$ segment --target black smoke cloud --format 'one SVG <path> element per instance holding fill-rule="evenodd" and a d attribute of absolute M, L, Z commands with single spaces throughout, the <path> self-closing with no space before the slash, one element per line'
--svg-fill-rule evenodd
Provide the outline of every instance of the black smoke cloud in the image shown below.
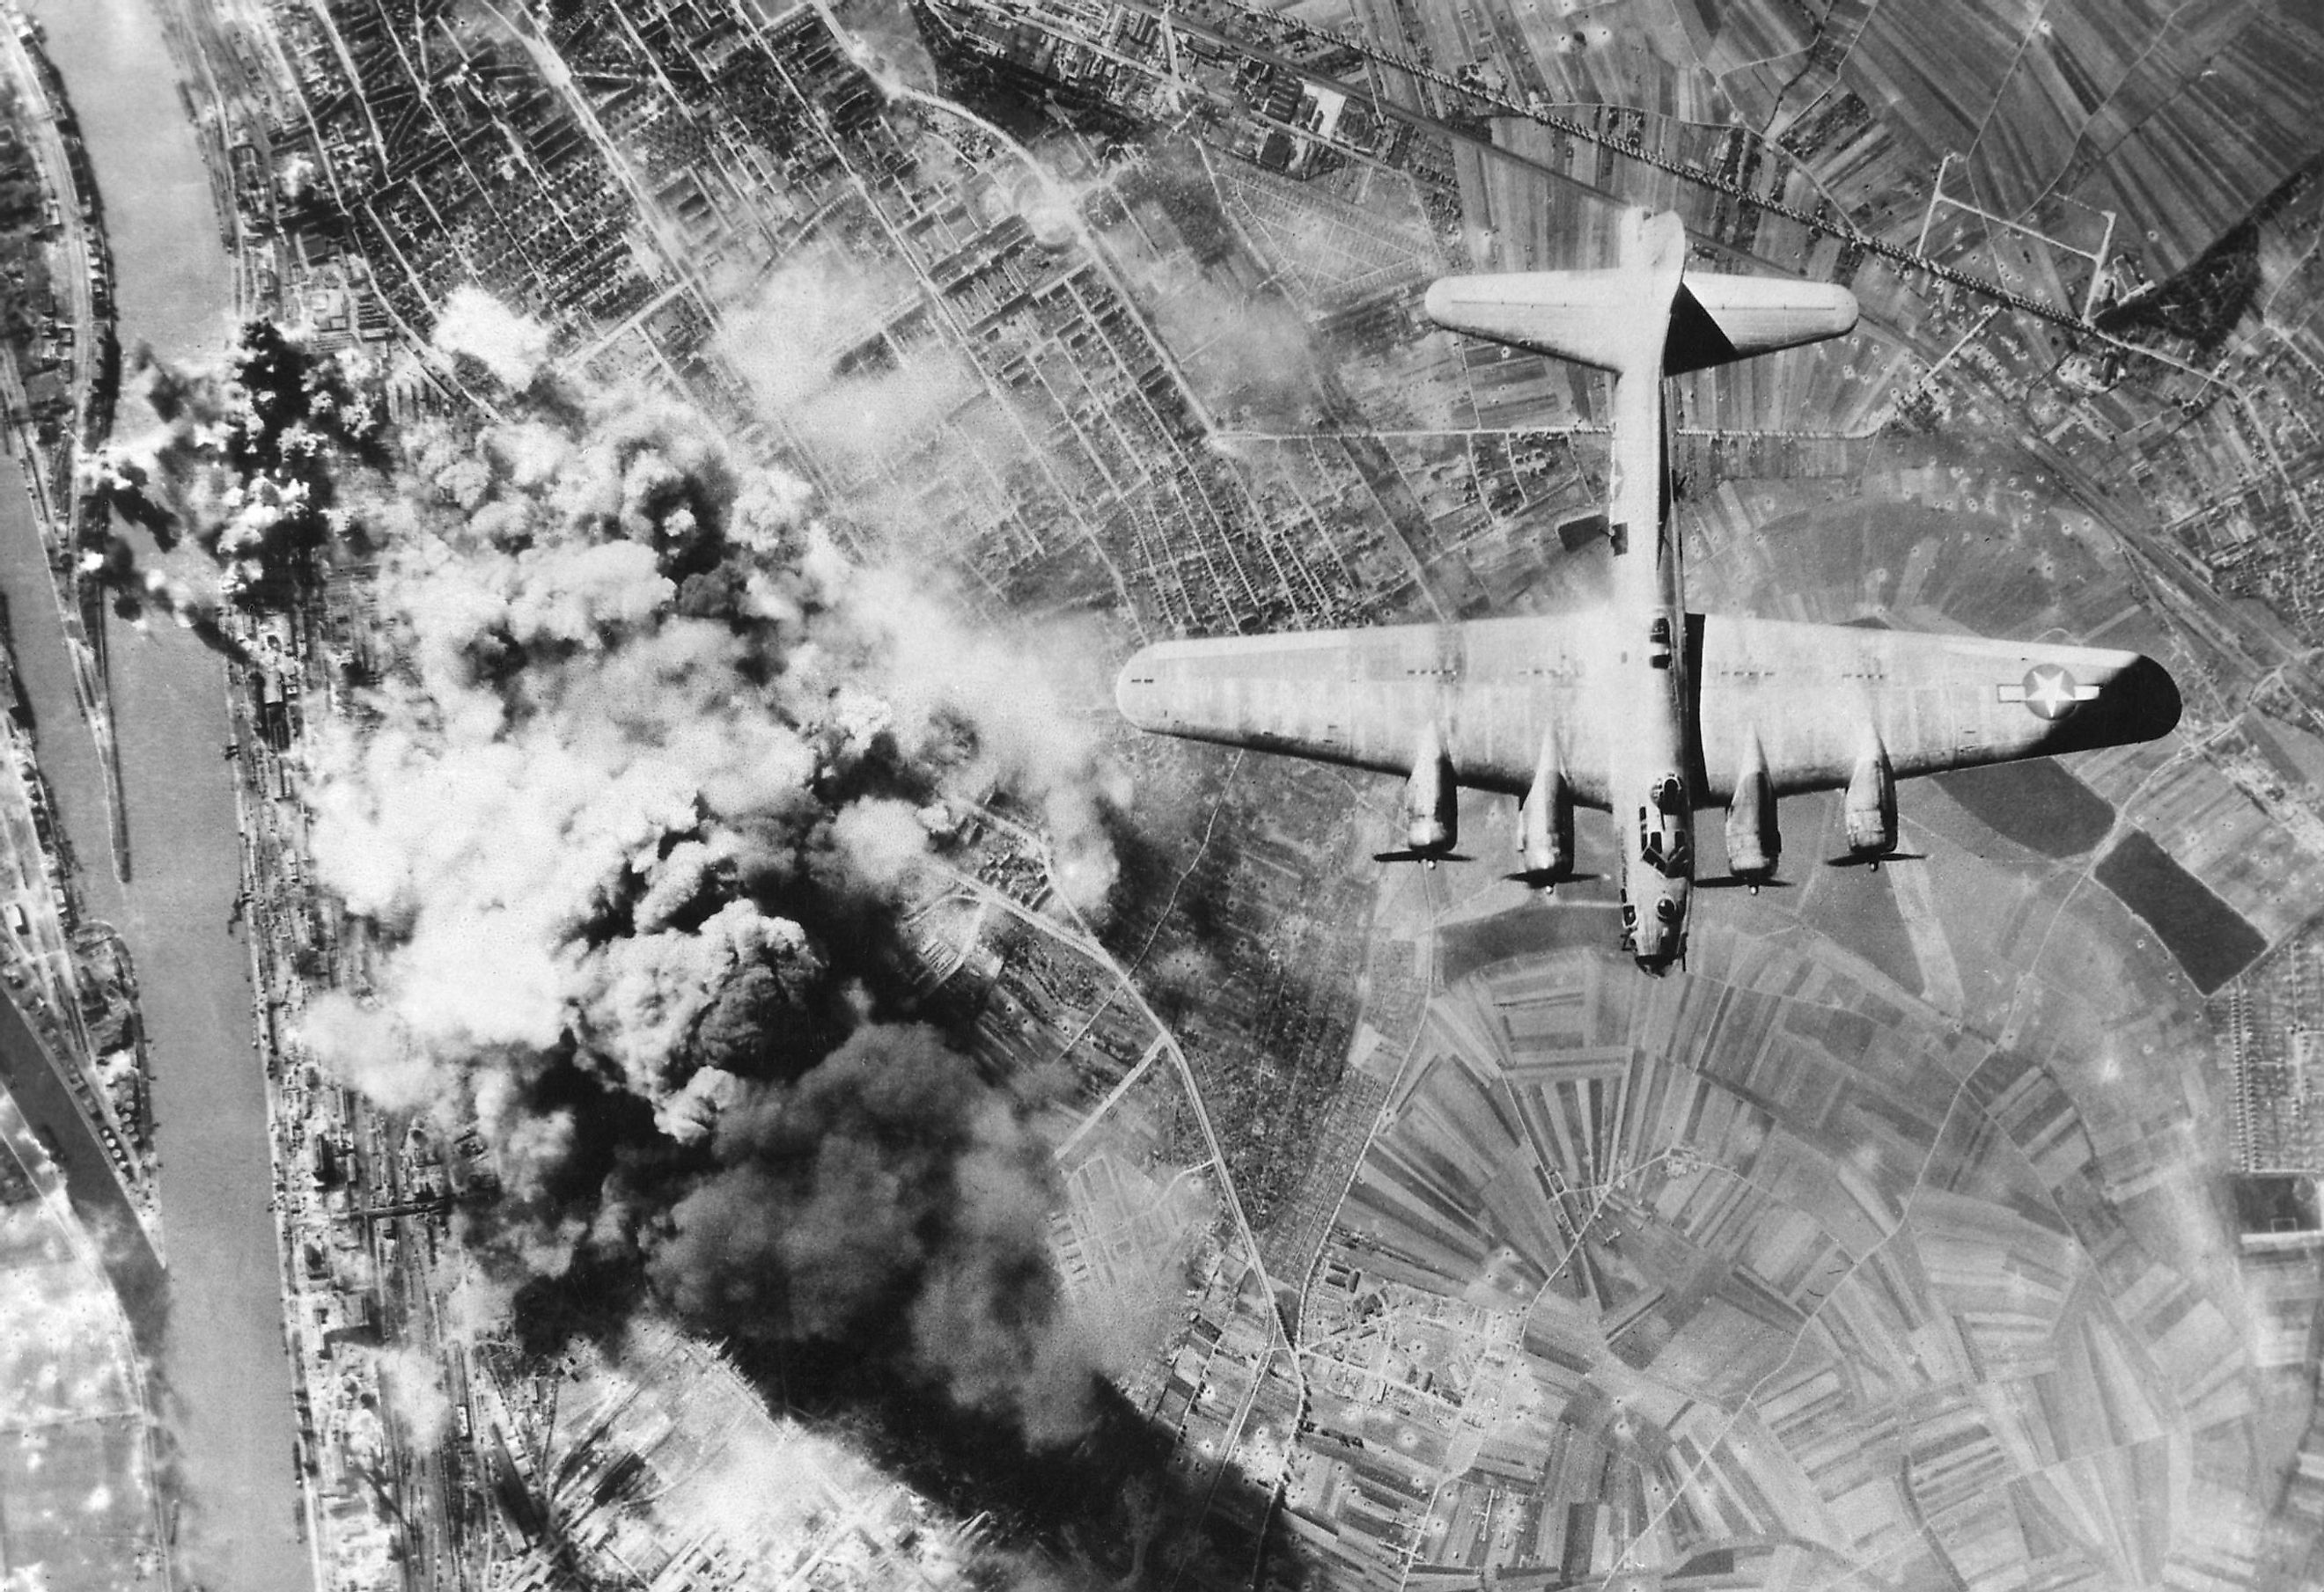
<path fill-rule="evenodd" d="M 1047 1441 L 1079 1429 L 1099 1364 L 1059 1295 L 1044 1246 L 1053 1176 L 1019 1099 L 913 1012 L 892 934 L 899 889 L 954 821 L 945 799 L 997 788 L 1047 821 L 1066 892 L 1093 908 L 1112 881 L 1096 757 L 1030 650 L 964 623 L 918 579 L 852 563 L 816 521 L 798 482 L 739 456 L 692 410 L 644 396 L 533 391 L 504 423 L 432 425 L 392 440 L 330 437 L 300 405 L 239 390 L 249 359 L 220 384 L 171 376 L 163 436 L 104 465 L 218 557 L 228 603 L 296 586 L 358 548 L 375 557 L 377 606 L 395 641 L 386 678 L 355 685 L 361 720 L 314 728 L 309 785 L 316 872 L 374 935 L 366 989 L 318 994 L 300 1035 L 327 1066 L 388 1108 L 475 1116 L 496 1150 L 505 1192 L 469 1236 L 500 1267 L 528 1336 L 546 1347 L 571 1325 L 607 1330 L 650 1298 L 704 1331 L 755 1343 L 836 1345 Z M 236 526 L 253 474 L 270 480 L 285 458 L 328 484 L 327 510 Z M 291 382 L 346 414 L 350 400 L 309 365 Z M 272 413 L 300 430 L 291 446 L 245 423 Z M 254 379 L 297 365 L 295 345 Z"/>
<path fill-rule="evenodd" d="M 78 556 L 82 579 L 113 596 L 117 612 L 138 621 L 155 609 L 216 637 L 215 619 L 222 602 L 284 595 L 268 587 L 269 576 L 316 554 L 352 525 L 337 503 L 337 472 L 349 462 L 383 465 L 385 432 L 378 404 L 336 357 L 318 357 L 268 322 L 246 325 L 221 376 L 174 368 L 141 345 L 131 362 L 128 389 L 153 421 L 146 430 L 85 459 L 81 486 L 124 520 L 144 529 L 162 554 L 189 538 L 215 566 L 216 581 L 200 584 L 177 571 L 145 565 L 102 512 L 85 517 Z"/>
<path fill-rule="evenodd" d="M 668 1212 L 649 1266 L 655 1285 L 689 1318 L 726 1321 L 747 1337 L 835 1339 L 869 1331 L 890 1352 L 936 1369 L 963 1403 L 1014 1409 L 1037 1441 L 1076 1432 L 1087 1414 L 1088 1346 L 1059 1329 L 1043 1231 L 1050 1199 L 1047 1149 L 999 1096 L 978 1081 L 938 1034 L 927 1026 L 866 1025 L 791 1089 L 762 1091 L 721 1116 L 715 1136 L 718 1171 L 696 1182 Z"/>

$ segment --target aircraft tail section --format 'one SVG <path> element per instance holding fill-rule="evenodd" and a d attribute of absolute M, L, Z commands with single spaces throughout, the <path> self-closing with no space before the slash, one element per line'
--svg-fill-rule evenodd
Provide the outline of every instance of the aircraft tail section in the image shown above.
<path fill-rule="evenodd" d="M 1425 304 L 1431 319 L 1449 328 L 1618 373 L 1655 368 L 1674 374 L 1841 335 L 1856 325 L 1858 304 L 1846 288 L 1789 279 L 1685 271 L 1685 232 L 1674 213 L 1626 216 L 1618 265 L 1603 269 L 1447 277 L 1432 284 Z"/>

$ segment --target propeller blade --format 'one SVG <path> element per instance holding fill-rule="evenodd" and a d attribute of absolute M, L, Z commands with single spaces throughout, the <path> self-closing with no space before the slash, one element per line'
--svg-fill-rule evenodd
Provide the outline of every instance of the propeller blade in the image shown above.
<path fill-rule="evenodd" d="M 1852 855 L 1823 859 L 1823 866 L 1838 868 L 1864 867 L 1877 870 L 1880 864 L 1889 861 L 1914 860 L 1925 860 L 1926 854 L 1898 851 L 1871 855 Z"/>
<path fill-rule="evenodd" d="M 1545 877 L 1524 870 L 1500 876 L 1504 880 L 1532 885 L 1541 888 L 1554 888 L 1562 884 L 1599 880 L 1606 876 L 1594 873 L 1571 872 Z"/>
<path fill-rule="evenodd" d="M 1475 860 L 1469 855 L 1456 852 L 1417 851 L 1408 849 L 1373 853 L 1373 860 L 1380 862 L 1396 862 L 1407 861 L 1431 863 L 1440 861 L 1466 862 Z"/>
<path fill-rule="evenodd" d="M 1753 879 L 1729 875 L 1709 878 L 1699 878 L 1694 880 L 1695 888 L 1710 889 L 1747 888 L 1756 890 L 1760 888 L 1781 889 L 1795 888 L 1791 881 L 1772 878 L 1762 879 Z"/>

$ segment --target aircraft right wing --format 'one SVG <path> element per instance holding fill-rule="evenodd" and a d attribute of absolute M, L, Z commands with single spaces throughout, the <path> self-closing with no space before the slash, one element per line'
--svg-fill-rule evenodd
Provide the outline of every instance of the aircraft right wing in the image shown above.
<path fill-rule="evenodd" d="M 1842 788 L 1874 736 L 1898 778 L 2148 741 L 2168 732 L 2180 718 L 2180 695 L 2167 671 L 2137 652 L 1714 614 L 1701 617 L 1693 664 L 1704 763 L 1701 799 L 1707 805 L 1728 800 L 1745 757 L 1747 735 L 1757 733 L 1776 795 Z"/>

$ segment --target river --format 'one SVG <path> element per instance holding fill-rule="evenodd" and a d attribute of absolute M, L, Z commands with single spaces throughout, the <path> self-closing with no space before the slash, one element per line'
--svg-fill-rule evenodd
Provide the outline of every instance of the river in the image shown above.
<path fill-rule="evenodd" d="M 241 874 L 232 774 L 218 750 L 229 736 L 221 661 L 190 632 L 163 622 L 147 632 L 114 621 L 107 640 L 134 881 L 124 887 L 112 871 L 104 791 L 58 658 L 23 660 L 44 768 L 80 868 L 87 910 L 118 925 L 134 956 L 155 1072 L 152 1096 L 170 1288 L 160 1366 L 180 1499 L 179 1580 L 235 1592 L 312 1592 L 311 1561 L 298 1535 L 290 1372 L 283 1335 L 263 1080 L 254 1047 L 247 952 L 225 928 Z M 231 275 L 192 127 L 182 110 L 158 18 L 146 0 L 28 0 L 81 124 L 113 250 L 121 341 L 181 359 L 217 355 L 232 336 Z M 0 566 L 22 654 L 60 647 L 51 598 L 37 588 L 38 560 L 10 556 Z M 151 418 L 125 400 L 116 436 L 133 436 Z"/>

